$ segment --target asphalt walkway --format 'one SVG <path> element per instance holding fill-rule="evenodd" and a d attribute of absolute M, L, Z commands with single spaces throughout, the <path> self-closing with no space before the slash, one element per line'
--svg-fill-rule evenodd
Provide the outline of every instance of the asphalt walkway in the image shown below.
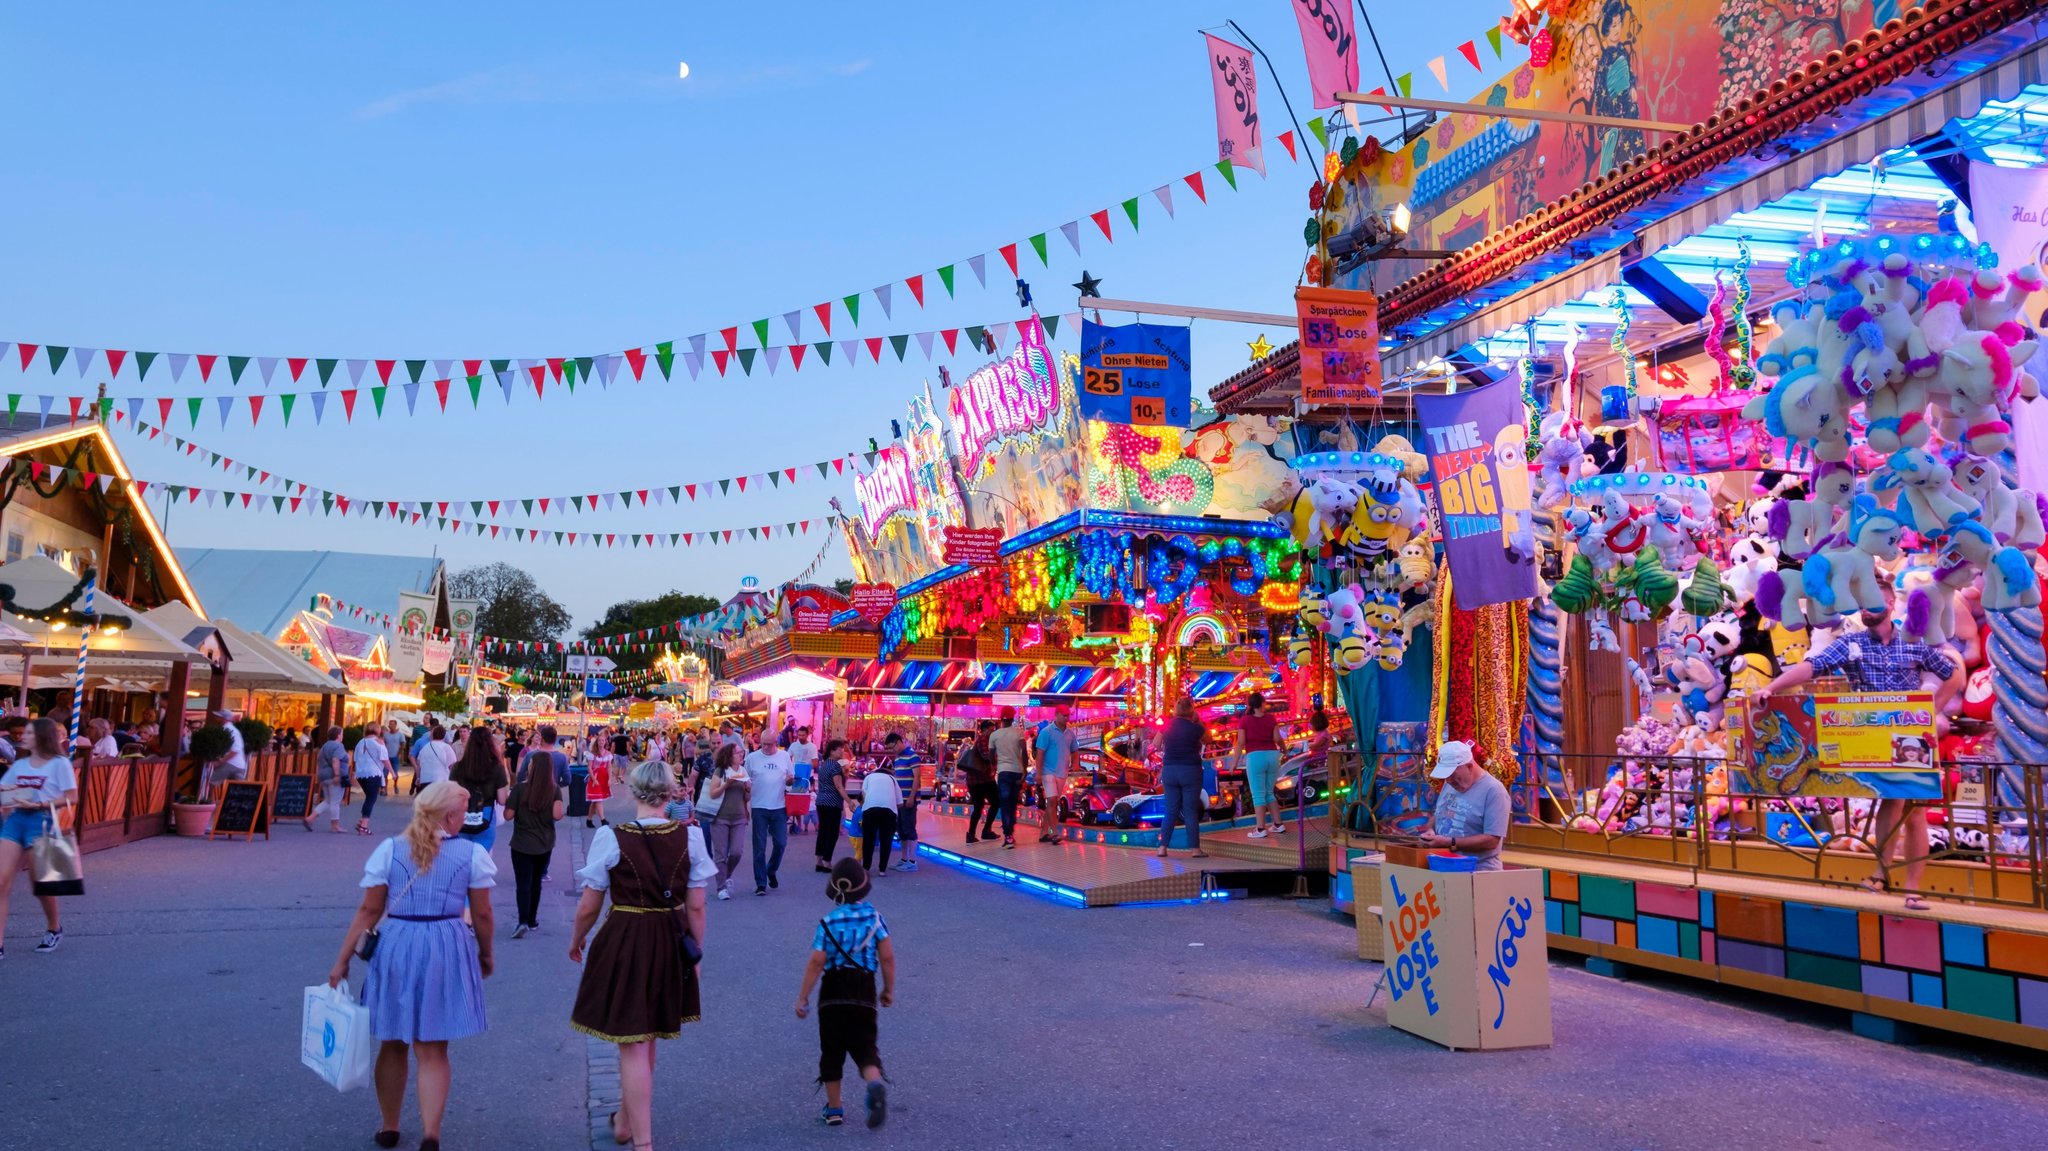
<path fill-rule="evenodd" d="M 898 1006 L 882 1014 L 882 1049 L 896 1087 L 893 1118 L 882 1133 L 817 1125 L 815 1024 L 791 1013 L 812 926 L 827 908 L 805 836 L 796 837 L 777 893 L 756 899 L 748 886 L 710 911 L 703 1022 L 662 1047 L 657 1072 L 658 1147 L 711 1149 L 820 1146 L 871 1141 L 909 1149 L 1462 1147 L 1480 1143 L 1508 1148 L 2028 1147 L 2048 1128 L 2048 1082 L 2026 1057 L 1981 1047 L 1894 1048 L 1855 1038 L 1835 1015 L 1788 1019 L 1772 999 L 1728 1003 L 1683 983 L 1614 983 L 1566 962 L 1553 965 L 1557 1047 L 1546 1051 L 1452 1054 L 1393 1030 L 1364 1001 L 1377 968 L 1352 958 L 1353 928 L 1315 905 L 1278 901 L 1080 911 L 937 866 L 878 879 L 874 898 L 897 934 L 902 965 Z M 256 843 L 155 839 L 87 857 L 89 896 L 70 902 L 66 944 L 51 957 L 31 954 L 40 918 L 19 880 L 0 977 L 0 1098 L 7 1100 L 3 1146 L 365 1148 L 377 1121 L 370 1092 L 336 1094 L 296 1061 L 302 988 L 323 979 L 357 898 L 356 878 L 374 840 L 287 827 Z M 590 1046 L 566 1024 L 579 970 L 568 962 L 568 823 L 538 936 L 498 942 L 488 1035 L 454 1045 L 455 1088 L 443 1135 L 450 1150 L 590 1147 Z M 402 800 L 379 807 L 378 834 L 395 833 L 410 810 Z M 406 1148 L 419 1137 L 409 1101 Z M 510 900 L 503 836 L 497 849 Z"/>

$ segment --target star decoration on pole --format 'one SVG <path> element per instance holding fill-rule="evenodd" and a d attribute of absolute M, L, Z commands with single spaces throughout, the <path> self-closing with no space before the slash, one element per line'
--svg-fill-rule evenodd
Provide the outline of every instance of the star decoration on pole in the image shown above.
<path fill-rule="evenodd" d="M 1273 352 L 1274 347 L 1266 338 L 1265 333 L 1260 333 L 1254 341 L 1247 343 L 1251 353 L 1251 359 L 1255 362 L 1266 359 Z"/>
<path fill-rule="evenodd" d="M 1073 285 L 1078 291 L 1081 298 L 1101 298 L 1100 286 L 1101 278 L 1094 277 L 1084 268 L 1081 280 Z"/>
<path fill-rule="evenodd" d="M 1017 278 L 1016 283 L 1016 294 L 1020 308 L 1029 309 L 1034 305 L 1030 285 L 1021 278 Z"/>

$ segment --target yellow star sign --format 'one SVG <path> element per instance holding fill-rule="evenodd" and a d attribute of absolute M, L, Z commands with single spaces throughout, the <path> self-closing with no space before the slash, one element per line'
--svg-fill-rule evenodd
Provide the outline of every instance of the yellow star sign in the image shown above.
<path fill-rule="evenodd" d="M 1248 344 L 1253 362 L 1267 358 L 1275 348 L 1266 338 L 1262 332 L 1256 339 Z"/>

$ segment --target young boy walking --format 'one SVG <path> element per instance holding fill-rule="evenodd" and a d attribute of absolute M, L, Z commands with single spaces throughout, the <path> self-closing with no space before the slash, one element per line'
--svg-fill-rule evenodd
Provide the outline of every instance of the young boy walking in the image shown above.
<path fill-rule="evenodd" d="M 846 1059 L 851 1056 L 866 1084 L 867 1127 L 878 1128 L 886 1121 L 887 1091 L 878 1050 L 878 1006 L 892 1006 L 896 956 L 888 930 L 877 910 L 865 901 L 872 884 L 860 861 L 849 857 L 834 862 L 826 894 L 837 906 L 818 923 L 795 1010 L 798 1018 L 808 1017 L 813 988 L 818 986 L 818 1020 L 820 1044 L 819 1080 L 825 1087 L 827 1099 L 821 1118 L 826 1125 L 843 1124 L 841 1080 Z"/>

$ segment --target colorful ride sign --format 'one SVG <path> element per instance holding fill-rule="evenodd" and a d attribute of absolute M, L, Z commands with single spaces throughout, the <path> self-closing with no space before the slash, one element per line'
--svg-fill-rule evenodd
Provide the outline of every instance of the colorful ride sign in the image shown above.
<path fill-rule="evenodd" d="M 1187 427 L 1191 425 L 1191 331 L 1187 327 L 1138 323 L 1117 326 L 1105 325 L 1083 318 L 1081 347 L 1082 385 L 1077 398 L 1082 418 L 1118 424 Z"/>
<path fill-rule="evenodd" d="M 1020 345 L 1002 360 L 977 370 L 950 392 L 949 408 L 962 453 L 963 472 L 971 485 L 979 476 L 993 446 L 1006 440 L 1049 431 L 1060 410 L 1060 390 L 1043 329 L 1035 317 L 1019 324 Z"/>
<path fill-rule="evenodd" d="M 881 621 L 895 608 L 898 598 L 898 592 L 895 586 L 888 584 L 855 584 L 851 590 L 850 598 L 853 608 L 861 619 L 871 623 Z"/>
<path fill-rule="evenodd" d="M 1931 692 L 1875 693 L 1816 692 L 1810 695 L 1777 695 L 1751 704 L 1747 729 L 1737 732 L 1737 753 L 1731 760 L 1730 789 L 1738 794 L 1897 799 L 1940 799 L 1943 781 L 1936 759 L 1936 710 Z"/>
<path fill-rule="evenodd" d="M 876 453 L 871 471 L 855 477 L 856 494 L 864 527 L 872 537 L 892 517 L 912 512 L 916 502 L 912 462 L 909 452 L 901 445 L 893 444 Z"/>
<path fill-rule="evenodd" d="M 1000 550 L 1003 538 L 999 529 L 980 529 L 954 528 L 946 533 L 943 556 L 945 563 L 987 567 L 1000 563 Z"/>
<path fill-rule="evenodd" d="M 1369 292 L 1303 287 L 1295 291 L 1300 330 L 1300 371 L 1303 399 L 1310 404 L 1379 405 L 1383 399 L 1376 296 Z"/>

